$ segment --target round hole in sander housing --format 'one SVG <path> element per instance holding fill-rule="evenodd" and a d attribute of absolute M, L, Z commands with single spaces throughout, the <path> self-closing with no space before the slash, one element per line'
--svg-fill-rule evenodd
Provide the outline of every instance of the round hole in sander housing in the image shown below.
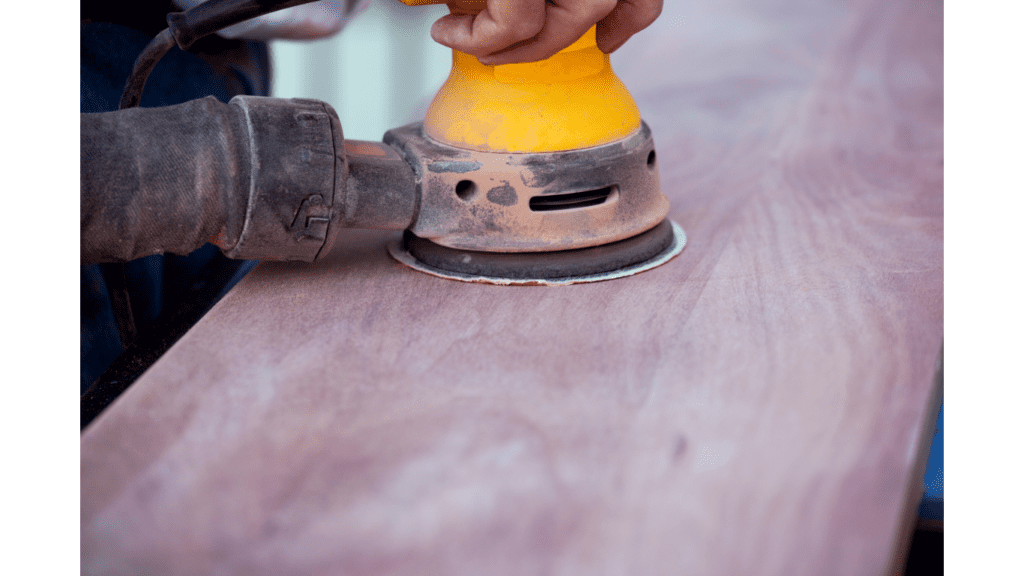
<path fill-rule="evenodd" d="M 657 266 L 669 260 L 681 251 L 687 240 L 680 226 L 666 218 L 653 228 L 630 238 L 598 246 L 572 250 L 520 253 L 474 251 L 449 248 L 418 237 L 407 230 L 400 242 L 394 242 L 390 247 L 391 254 L 400 262 L 418 270 L 434 275 L 463 281 L 502 284 L 542 284 L 555 285 L 599 281 L 635 274 Z"/>

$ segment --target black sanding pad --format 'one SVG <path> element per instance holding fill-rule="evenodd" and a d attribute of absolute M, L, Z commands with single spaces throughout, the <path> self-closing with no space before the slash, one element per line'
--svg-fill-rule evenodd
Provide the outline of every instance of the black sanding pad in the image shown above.
<path fill-rule="evenodd" d="M 395 259 L 415 269 L 434 275 L 463 281 L 499 284 L 567 284 L 605 280 L 635 274 L 666 262 L 681 251 L 686 241 L 684 232 L 677 224 L 666 219 L 653 228 L 636 236 L 604 245 L 580 249 L 548 252 L 508 253 L 474 251 L 448 248 L 418 237 L 407 230 L 401 241 L 390 245 L 390 252 Z"/>

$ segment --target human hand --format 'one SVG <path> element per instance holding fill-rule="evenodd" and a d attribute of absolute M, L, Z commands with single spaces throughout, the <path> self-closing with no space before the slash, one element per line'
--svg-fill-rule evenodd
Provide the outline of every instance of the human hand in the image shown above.
<path fill-rule="evenodd" d="M 663 0 L 487 0 L 487 7 L 476 15 L 451 13 L 435 21 L 430 34 L 438 43 L 475 56 L 485 65 L 495 65 L 543 60 L 574 43 L 592 26 L 597 24 L 597 45 L 604 53 L 612 53 L 633 35 L 651 24 L 661 13 Z"/>

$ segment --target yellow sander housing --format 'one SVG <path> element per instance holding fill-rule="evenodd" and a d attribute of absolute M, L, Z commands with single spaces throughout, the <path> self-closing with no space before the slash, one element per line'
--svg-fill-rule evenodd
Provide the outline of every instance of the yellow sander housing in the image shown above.
<path fill-rule="evenodd" d="M 631 95 L 612 70 L 610 58 L 597 47 L 594 26 L 573 44 L 544 61 L 487 66 L 473 56 L 453 49 L 452 71 L 432 102 L 423 121 L 386 132 L 384 142 L 399 151 L 414 169 L 420 189 L 417 216 L 402 240 L 388 247 L 398 261 L 422 271 L 451 279 L 505 284 L 560 284 L 600 280 L 629 275 L 660 265 L 681 251 L 686 242 L 682 228 L 666 219 L 670 203 L 660 188 L 653 139 Z M 476 14 L 486 6 L 486 0 L 458 0 L 447 3 L 453 13 Z M 400 0 L 409 5 L 445 3 L 441 0 Z"/>

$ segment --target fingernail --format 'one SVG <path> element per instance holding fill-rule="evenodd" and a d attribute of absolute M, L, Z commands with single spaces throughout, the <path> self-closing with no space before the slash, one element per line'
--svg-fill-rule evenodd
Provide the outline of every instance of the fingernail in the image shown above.
<path fill-rule="evenodd" d="M 444 38 L 445 28 L 443 24 L 439 21 L 434 22 L 430 29 L 430 35 L 435 41 L 439 41 Z"/>
<path fill-rule="evenodd" d="M 624 39 L 614 44 L 607 48 L 599 44 L 599 49 L 606 54 L 611 54 L 625 43 L 627 39 Z"/>

